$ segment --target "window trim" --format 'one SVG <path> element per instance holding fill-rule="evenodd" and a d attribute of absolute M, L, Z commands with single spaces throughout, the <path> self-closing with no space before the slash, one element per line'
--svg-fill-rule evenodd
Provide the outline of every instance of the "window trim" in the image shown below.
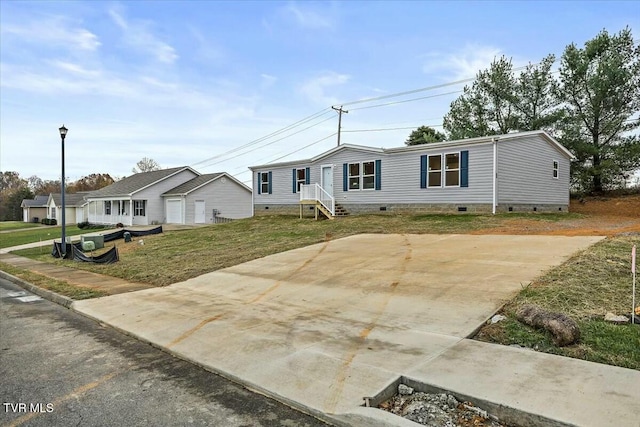
<path fill-rule="evenodd" d="M 142 217 L 146 216 L 146 200 L 134 200 L 134 210 L 133 208 L 134 213 L 133 216 L 142 216 Z"/>
<path fill-rule="evenodd" d="M 376 160 L 364 160 L 366 161 L 352 162 L 347 162 L 347 191 L 376 191 L 376 177 L 380 172 L 376 170 Z M 364 163 L 371 163 L 373 166 L 373 174 L 364 174 Z M 373 186 L 370 188 L 364 188 L 364 177 L 373 177 Z M 351 175 L 351 165 L 358 165 L 358 175 Z M 351 179 L 358 177 L 358 188 L 351 188 Z"/>
<path fill-rule="evenodd" d="M 461 179 L 461 151 L 456 151 L 458 152 L 453 152 L 443 153 L 443 157 L 444 161 L 442 165 L 444 170 L 443 171 L 443 188 L 453 188 L 460 187 Z M 447 169 L 446 162 L 446 155 L 457 154 L 458 158 L 458 168 L 451 169 Z M 457 171 L 458 175 L 457 184 L 455 185 L 447 185 L 447 181 L 446 174 L 449 171 Z"/>
<path fill-rule="evenodd" d="M 268 171 L 266 172 L 259 172 L 260 188 L 260 194 L 269 194 L 270 181 L 269 180 L 269 173 Z M 266 192 L 264 188 L 264 187 L 266 184 Z M 266 175 L 266 179 L 264 179 L 265 177 Z"/>
<path fill-rule="evenodd" d="M 559 179 L 559 161 L 555 160 L 552 161 L 553 169 L 552 175 L 553 179 Z"/>
<path fill-rule="evenodd" d="M 427 154 L 427 188 L 443 188 L 443 153 L 438 154 Z M 440 157 L 440 169 L 430 169 L 430 157 Z M 439 185 L 430 185 L 430 173 L 440 173 L 440 181 Z"/>
<path fill-rule="evenodd" d="M 112 201 L 110 200 L 105 200 L 104 203 L 104 214 L 107 215 L 112 215 Z"/>

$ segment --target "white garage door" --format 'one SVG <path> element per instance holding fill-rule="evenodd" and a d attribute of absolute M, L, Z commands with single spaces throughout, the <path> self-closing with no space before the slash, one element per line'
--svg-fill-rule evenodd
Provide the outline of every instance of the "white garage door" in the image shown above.
<path fill-rule="evenodd" d="M 182 224 L 182 216 L 181 199 L 176 199 L 172 200 L 170 199 L 166 201 L 167 217 L 166 222 L 174 224 Z"/>

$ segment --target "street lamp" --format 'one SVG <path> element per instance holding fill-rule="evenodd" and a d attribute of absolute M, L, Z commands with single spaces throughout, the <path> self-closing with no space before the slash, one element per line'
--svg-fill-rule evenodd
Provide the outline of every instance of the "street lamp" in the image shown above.
<path fill-rule="evenodd" d="M 60 134 L 62 143 L 62 166 L 61 189 L 62 215 L 61 214 L 62 230 L 62 240 L 61 251 L 62 259 L 64 259 L 66 255 L 66 221 L 65 214 L 66 210 L 65 201 L 65 166 L 64 143 L 65 139 L 68 129 L 63 125 L 59 129 Z"/>

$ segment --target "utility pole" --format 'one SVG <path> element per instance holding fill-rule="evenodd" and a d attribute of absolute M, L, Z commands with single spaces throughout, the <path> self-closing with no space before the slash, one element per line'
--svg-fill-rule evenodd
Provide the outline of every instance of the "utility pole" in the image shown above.
<path fill-rule="evenodd" d="M 337 145 L 340 146 L 341 127 L 341 123 L 342 113 L 348 113 L 348 111 L 343 109 L 341 105 L 340 108 L 337 108 L 333 106 L 331 108 L 338 112 L 339 116 L 337 140 Z"/>

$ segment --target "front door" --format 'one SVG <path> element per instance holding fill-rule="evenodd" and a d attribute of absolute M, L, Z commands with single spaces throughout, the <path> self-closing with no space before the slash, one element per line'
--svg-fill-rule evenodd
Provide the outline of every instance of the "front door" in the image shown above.
<path fill-rule="evenodd" d="M 206 211 L 205 201 L 203 200 L 196 200 L 195 203 L 195 218 L 194 220 L 196 224 L 201 224 L 206 222 L 206 214 L 205 209 Z"/>
<path fill-rule="evenodd" d="M 329 165 L 330 166 L 322 166 L 322 176 L 321 185 L 328 194 L 333 197 L 333 166 Z"/>

